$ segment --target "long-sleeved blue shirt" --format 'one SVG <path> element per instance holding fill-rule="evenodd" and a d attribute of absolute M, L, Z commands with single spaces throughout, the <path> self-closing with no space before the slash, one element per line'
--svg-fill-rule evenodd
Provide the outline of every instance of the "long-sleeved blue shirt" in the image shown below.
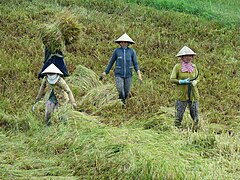
<path fill-rule="evenodd" d="M 136 72 L 139 70 L 137 58 L 136 53 L 133 49 L 128 47 L 126 48 L 125 49 L 120 47 L 120 48 L 115 49 L 111 58 L 106 69 L 105 68 L 105 72 L 107 75 L 110 71 L 114 63 L 115 63 L 115 69 L 114 73 L 116 77 L 131 77 L 132 75 L 132 70 L 133 66 Z M 116 64 L 115 62 L 116 60 Z"/>

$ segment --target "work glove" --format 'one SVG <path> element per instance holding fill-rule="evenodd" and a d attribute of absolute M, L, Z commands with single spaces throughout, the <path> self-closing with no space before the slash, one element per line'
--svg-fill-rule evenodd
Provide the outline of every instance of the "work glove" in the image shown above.
<path fill-rule="evenodd" d="M 180 80 L 179 79 L 179 84 L 189 84 L 190 82 L 190 78 L 186 78 L 188 79 Z"/>
<path fill-rule="evenodd" d="M 197 82 L 197 80 L 194 80 L 191 82 L 193 86 L 196 86 Z"/>

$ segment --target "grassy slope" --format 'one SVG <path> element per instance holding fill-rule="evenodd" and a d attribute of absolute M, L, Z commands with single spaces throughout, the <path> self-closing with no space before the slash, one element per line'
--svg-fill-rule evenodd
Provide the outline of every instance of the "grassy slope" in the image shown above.
<path fill-rule="evenodd" d="M 142 5 L 148 6 L 161 10 L 171 10 L 179 12 L 182 12 L 195 15 L 201 18 L 204 18 L 210 20 L 217 21 L 225 25 L 234 26 L 239 26 L 239 22 L 240 14 L 238 10 L 238 5 L 239 7 L 240 3 L 238 0 L 229 1 L 221 0 L 203 0 L 199 1 L 183 0 L 140 0 L 142 1 L 134 0 L 124 0 L 127 2 L 136 3 Z"/>
<path fill-rule="evenodd" d="M 154 177 L 175 178 L 200 178 L 211 179 L 216 176 L 220 178 L 233 178 L 239 176 L 239 157 L 239 141 L 238 137 L 239 123 L 239 76 L 238 72 L 239 66 L 239 30 L 229 29 L 222 25 L 182 13 L 159 11 L 149 8 L 126 4 L 121 1 L 94 1 L 60 1 L 52 3 L 48 1 L 13 1 L 1 1 L 1 25 L 0 29 L 1 47 L 0 73 L 1 101 L 1 127 L 7 129 L 8 135 L 4 130 L 1 136 L 5 143 L 1 147 L 1 177 L 8 178 L 41 176 L 96 177 L 119 177 L 126 178 L 138 176 L 142 178 Z M 121 124 L 127 127 L 113 128 L 93 123 L 91 118 L 86 121 L 86 117 L 78 117 L 80 121 L 75 121 L 76 117 L 72 118 L 69 125 L 65 127 L 58 127 L 47 130 L 37 123 L 38 119 L 28 112 L 38 89 L 39 82 L 36 77 L 42 64 L 43 56 L 42 44 L 37 37 L 37 28 L 42 23 L 54 20 L 54 14 L 70 5 L 71 12 L 77 15 L 84 28 L 81 41 L 77 44 L 71 53 L 66 53 L 66 59 L 70 72 L 73 73 L 78 63 L 82 64 L 100 74 L 106 66 L 107 61 L 116 45 L 112 41 L 125 31 L 137 42 L 134 48 L 137 52 L 145 83 L 141 87 L 137 84 L 135 75 L 132 89 L 133 97 L 129 99 L 127 110 L 117 109 L 98 113 L 103 117 L 97 120 L 115 125 Z M 162 116 L 166 112 L 159 112 L 160 106 L 173 107 L 174 102 L 172 86 L 168 81 L 172 67 L 177 61 L 174 57 L 176 53 L 185 43 L 194 49 L 198 54 L 196 61 L 201 71 L 201 82 L 199 86 L 202 97 L 201 104 L 202 130 L 197 134 L 192 134 L 187 131 L 180 133 L 172 128 L 173 113 L 166 117 Z M 227 125 L 226 129 L 233 131 L 236 135 L 232 137 L 225 133 L 218 135 L 212 133 L 211 129 L 216 127 L 209 123 L 219 123 L 220 128 L 219 132 L 224 131 L 220 125 Z M 109 76 L 107 81 L 111 83 L 114 79 Z M 189 127 L 187 116 L 185 128 Z M 111 119 L 103 116 L 109 115 Z M 26 150 L 30 155 L 25 155 Z"/>

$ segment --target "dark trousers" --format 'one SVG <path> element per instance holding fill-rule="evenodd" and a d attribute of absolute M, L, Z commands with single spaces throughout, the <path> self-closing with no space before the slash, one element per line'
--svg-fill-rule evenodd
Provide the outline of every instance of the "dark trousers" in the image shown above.
<path fill-rule="evenodd" d="M 121 77 L 116 77 L 116 87 L 119 94 L 119 100 L 120 98 L 123 102 L 124 103 L 125 103 L 125 99 L 128 97 L 130 90 L 132 81 L 132 77 L 125 77 L 127 78 Z"/>
<path fill-rule="evenodd" d="M 175 126 L 178 127 L 181 125 L 183 117 L 185 111 L 187 106 L 188 106 L 188 109 L 189 107 L 191 117 L 195 125 L 197 125 L 199 120 L 198 114 L 199 106 L 199 102 L 197 101 L 181 101 L 177 100 L 176 103 L 176 107 L 175 105 L 176 111 L 175 122 Z"/>

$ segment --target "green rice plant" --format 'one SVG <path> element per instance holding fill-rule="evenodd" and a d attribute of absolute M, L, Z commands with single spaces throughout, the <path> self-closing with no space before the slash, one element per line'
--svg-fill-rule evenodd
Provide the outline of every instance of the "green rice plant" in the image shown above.
<path fill-rule="evenodd" d="M 7 135 L 0 133 L 0 136 L 3 141 L 0 146 L 0 151 L 1 153 L 0 158 L 1 164 L 0 175 L 1 179 L 27 179 L 44 178 L 42 179 L 48 178 L 51 176 L 61 175 L 65 173 L 65 174 L 69 173 L 63 168 L 58 166 L 58 162 L 57 160 L 46 155 L 42 154 L 37 151 L 33 152 L 30 146 L 23 140 L 23 136 L 20 137 L 10 133 Z M 47 131 L 44 132 L 47 134 Z"/>
<path fill-rule="evenodd" d="M 158 111 L 159 106 L 174 106 L 173 91 L 173 87 L 168 81 L 172 67 L 177 61 L 174 56 L 184 43 L 192 45 L 198 54 L 196 61 L 201 71 L 203 71 L 199 87 L 202 98 L 201 103 L 202 111 L 208 113 L 207 110 L 213 111 L 206 116 L 213 122 L 227 123 L 229 118 L 235 121 L 234 116 L 238 115 L 234 107 L 238 102 L 237 91 L 235 87 L 239 86 L 237 82 L 238 74 L 234 73 L 238 67 L 239 63 L 225 64 L 226 60 L 238 59 L 238 46 L 237 31 L 228 29 L 211 22 L 204 21 L 189 15 L 163 11 L 157 11 L 156 9 L 136 6 L 119 2 L 121 5 L 119 9 L 127 8 L 124 11 L 125 16 L 119 16 L 120 11 L 113 12 L 113 14 L 107 14 L 102 8 L 103 1 L 93 2 L 94 6 L 92 8 L 87 2 L 79 1 L 71 1 L 73 6 L 68 8 L 69 12 L 77 17 L 85 27 L 82 42 L 77 45 L 74 54 L 66 54 L 68 68 L 73 73 L 77 64 L 81 64 L 97 73 L 101 73 L 107 63 L 107 59 L 110 57 L 113 50 L 117 45 L 112 42 L 114 38 L 119 36 L 119 32 L 125 31 L 129 31 L 136 43 L 133 47 L 137 50 L 140 67 L 143 73 L 144 83 L 143 87 L 138 87 L 133 84 L 132 92 L 133 96 L 129 100 L 129 104 L 130 108 L 126 112 L 128 117 L 133 117 L 142 118 L 149 117 Z M 34 81 L 26 81 L 25 79 L 31 76 L 36 77 L 39 70 L 40 63 L 35 60 L 42 57 L 42 46 L 39 40 L 31 38 L 37 33 L 33 25 L 45 23 L 46 19 L 55 18 L 56 10 L 65 12 L 66 8 L 63 1 L 47 2 L 35 2 L 35 9 L 40 8 L 34 12 L 39 16 L 32 16 L 32 9 L 27 8 L 27 4 L 33 6 L 32 3 L 24 3 L 24 16 L 20 16 L 23 10 L 19 7 L 15 7 L 15 11 L 11 12 L 11 16 L 3 14 L 11 9 L 9 8 L 1 11 L 3 18 L 1 32 L 1 39 L 4 43 L 1 62 L 3 68 L 0 72 L 9 84 L 8 90 L 5 90 L 7 97 L 11 94 L 17 103 L 13 103 L 15 107 L 27 108 L 29 105 L 34 93 L 27 89 L 31 87 L 35 88 L 38 82 Z M 72 89 L 74 94 L 78 94 L 77 98 L 85 94 L 84 90 L 80 92 L 80 86 L 76 86 Z M 21 90 L 15 87 L 15 80 L 23 85 Z M 211 89 L 205 88 L 205 84 L 214 84 Z M 10 29 L 17 29 L 21 36 L 19 36 Z M 18 27 L 17 23 L 18 17 L 21 24 L 26 26 Z M 222 66 L 226 66 L 226 73 L 222 73 Z M 108 78 L 107 82 L 114 82 L 114 78 Z M 31 96 L 26 97 L 24 93 L 27 91 Z M 4 34 L 8 34 L 8 40 L 4 39 Z M 223 78 L 227 83 L 219 83 Z M 34 23 L 29 23 L 32 17 Z M 222 96 L 226 91 L 228 95 Z M 78 15 L 79 8 L 82 12 Z M 130 19 L 137 19 L 134 22 Z M 14 67 L 10 64 L 17 64 Z M 111 8 L 111 3 L 107 5 Z M 192 28 L 182 28 L 188 26 Z M 30 29 L 30 33 L 25 29 Z M 232 81 L 227 81 L 229 77 Z M 214 94 L 209 97 L 209 93 Z M 224 106 L 219 101 L 224 102 Z M 218 118 L 220 113 L 222 118 Z M 121 25 L 124 20 L 124 26 Z M 7 65 L 3 62 L 9 62 Z"/>
<path fill-rule="evenodd" d="M 228 126 L 224 124 L 216 123 L 211 123 L 209 124 L 205 124 L 205 128 L 204 126 L 205 130 L 203 130 L 208 132 L 206 133 L 211 133 L 218 134 L 227 133 L 229 130 Z"/>
<path fill-rule="evenodd" d="M 33 112 L 38 119 L 41 119 L 42 123 L 44 118 L 45 112 L 45 107 L 46 109 L 45 105 L 46 106 L 44 102 L 47 102 L 45 100 L 41 100 L 37 102 L 34 104 L 34 112 Z"/>
<path fill-rule="evenodd" d="M 171 107 L 160 107 L 158 112 L 154 113 L 155 114 L 151 117 L 143 121 L 137 122 L 139 121 L 129 121 L 124 124 L 125 126 L 140 127 L 138 128 L 148 129 L 152 129 L 160 133 L 163 132 L 168 131 L 172 131 L 174 128 L 173 124 L 175 115 L 174 114 L 174 109 Z"/>
<path fill-rule="evenodd" d="M 239 151 L 237 138 L 214 136 L 215 143 L 209 146 L 212 138 L 203 133 L 191 133 L 187 131 L 180 132 L 173 130 L 166 131 L 160 134 L 150 130 L 111 127 L 100 123 L 99 118 L 93 117 L 80 112 L 69 110 L 69 118 L 66 124 L 53 125 L 52 127 L 42 127 L 32 133 L 11 135 L 11 141 L 0 133 L 0 136 L 4 144 L 0 145 L 0 153 L 3 147 L 8 150 L 5 154 L 0 154 L 0 159 L 2 163 L 0 173 L 1 177 L 7 177 L 32 178 L 36 177 L 41 178 L 51 178 L 52 176 L 60 178 L 90 178 L 105 179 L 117 177 L 123 179 L 129 179 L 136 178 L 143 179 L 147 178 L 166 179 L 195 179 L 215 177 L 220 178 L 233 178 L 238 176 L 236 165 L 239 163 L 237 156 L 234 152 Z M 224 139 L 226 138 L 232 138 L 228 144 Z M 217 154 L 218 150 L 226 155 Z M 11 162 L 11 166 L 6 165 Z M 208 157 L 214 157 L 209 160 Z M 226 154 L 227 150 L 230 155 Z M 15 143 L 14 147 L 11 143 Z M 228 156 L 228 160 L 224 158 Z M 218 174 L 214 174 L 217 170 Z"/>
<path fill-rule="evenodd" d="M 238 135 L 239 134 L 234 134 L 224 133 L 218 136 L 220 137 L 217 139 L 217 143 L 216 143 L 218 151 L 219 151 L 219 155 L 226 157 L 226 159 L 231 160 L 237 160 L 238 162 L 238 158 L 240 150 Z"/>
<path fill-rule="evenodd" d="M 13 127 L 15 126 L 15 122 L 13 117 L 12 116 L 12 115 L 7 114 L 3 111 L 1 111 L 0 114 L 1 119 L 0 124 L 1 128 L 6 130 L 13 129 L 14 129 Z"/>
<path fill-rule="evenodd" d="M 2 88 L 3 92 L 2 91 L 3 95 L 2 96 L 0 95 L 1 100 L 0 105 L 0 109 L 4 112 L 9 113 L 13 113 L 14 111 L 14 110 L 9 100 L 10 99 L 8 99 L 5 97 L 4 96 L 5 93 L 4 93 L 6 89 L 5 87 Z M 4 86 L 4 83 L 3 84 Z"/>
<path fill-rule="evenodd" d="M 14 113 L 8 114 L 10 113 L 4 112 L 1 108 L 0 110 L 0 125 L 1 129 L 6 131 L 7 132 L 14 132 L 12 133 L 21 132 L 26 132 L 32 130 L 32 131 L 36 130 L 38 125 L 34 122 L 35 120 L 33 116 L 34 115 L 29 112 L 25 112 L 24 116 L 17 112 L 17 114 L 12 114 Z"/>
<path fill-rule="evenodd" d="M 216 147 L 216 142 L 217 144 L 215 134 L 211 133 L 203 135 L 205 134 L 201 133 L 192 133 L 194 134 L 190 137 L 189 142 L 189 144 L 191 144 L 195 146 L 195 147 L 203 150 L 204 148 L 204 150 L 213 149 Z"/>
<path fill-rule="evenodd" d="M 235 0 L 230 2 L 223 1 L 207 0 L 195 1 L 190 3 L 188 0 L 135 0 L 124 0 L 127 2 L 138 4 L 142 6 L 146 6 L 155 8 L 159 10 L 176 11 L 194 15 L 205 18 L 209 20 L 211 20 L 219 22 L 225 25 L 236 26 L 233 24 L 236 24 L 239 20 L 239 13 L 236 7 L 238 4 L 239 6 L 239 1 Z"/>

